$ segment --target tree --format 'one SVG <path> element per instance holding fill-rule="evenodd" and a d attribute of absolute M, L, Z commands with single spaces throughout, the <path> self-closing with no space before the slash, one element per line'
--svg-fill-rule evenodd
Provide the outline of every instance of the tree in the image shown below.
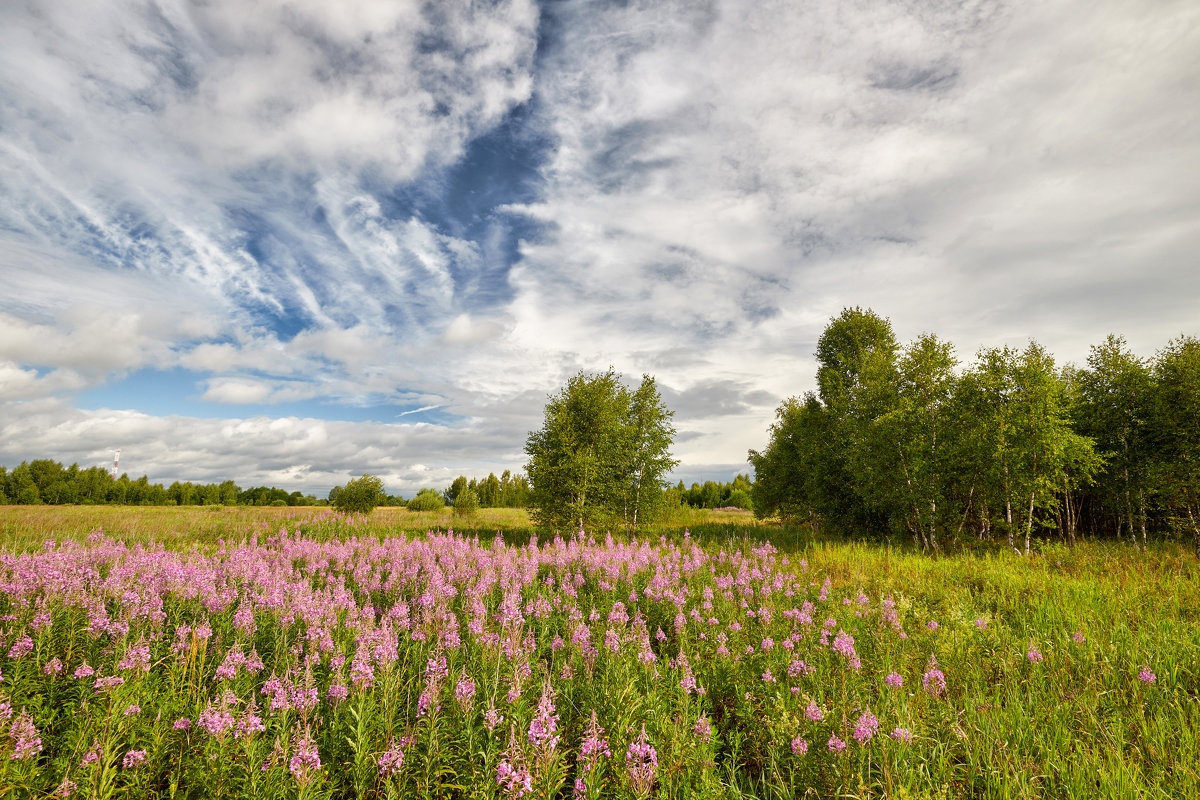
<path fill-rule="evenodd" d="M 946 527 L 947 501 L 945 486 L 948 467 L 944 453 L 946 441 L 946 420 L 956 381 L 955 368 L 957 364 L 952 345 L 926 333 L 906 347 L 898 365 L 898 388 L 895 408 L 875 421 L 872 451 L 882 456 L 882 463 L 875 463 L 873 473 L 878 475 L 876 498 L 889 504 L 894 515 L 925 550 L 940 551 L 939 533 Z"/>
<path fill-rule="evenodd" d="M 1157 385 L 1154 407 L 1154 441 L 1156 482 L 1165 496 L 1172 522 L 1179 528 L 1190 530 L 1196 555 L 1200 558 L 1200 339 L 1188 335 L 1173 340 L 1155 356 L 1154 373 Z"/>
<path fill-rule="evenodd" d="M 433 489 L 425 488 L 418 491 L 416 495 L 406 503 L 406 508 L 411 511 L 439 511 L 445 507 L 445 501 L 442 493 Z"/>
<path fill-rule="evenodd" d="M 679 462 L 671 457 L 670 448 L 676 431 L 671 422 L 674 413 L 665 407 L 652 376 L 643 375 L 642 383 L 630 397 L 625 426 L 627 435 L 624 470 L 624 509 L 628 528 L 636 530 L 640 514 L 660 500 L 664 488 L 663 477 Z"/>
<path fill-rule="evenodd" d="M 368 513 L 381 503 L 385 497 L 381 478 L 368 474 L 364 474 L 359 478 L 349 481 L 332 500 L 332 504 L 340 511 L 351 513 Z"/>
<path fill-rule="evenodd" d="M 444 497 L 446 504 L 453 505 L 459 494 L 468 488 L 468 480 L 465 476 L 459 475 L 444 492 Z"/>
<path fill-rule="evenodd" d="M 546 405 L 543 428 L 528 435 L 525 450 L 529 460 L 525 468 L 531 485 L 530 500 L 534 522 L 545 527 L 597 527 L 621 521 L 630 527 L 635 526 L 643 510 L 663 488 L 664 473 L 677 463 L 668 452 L 675 432 L 670 423 L 671 413 L 663 404 L 651 377 L 644 376 L 640 389 L 632 393 L 621 383 L 620 376 L 612 370 L 592 376 L 580 372 Z"/>
<path fill-rule="evenodd" d="M 1114 513 L 1118 540 L 1123 522 L 1127 527 L 1132 541 L 1136 544 L 1135 527 L 1140 530 L 1143 548 L 1147 541 L 1147 511 L 1152 455 L 1149 439 L 1153 410 L 1154 380 L 1149 366 L 1129 351 L 1122 336 L 1109 335 L 1103 345 L 1091 347 L 1087 369 L 1076 374 L 1080 400 L 1075 415 L 1077 432 L 1095 440 L 1097 450 L 1107 461 L 1106 469 L 1097 479 L 1097 494 L 1105 506 Z"/>
<path fill-rule="evenodd" d="M 478 511 L 479 505 L 478 499 L 475 490 L 468 487 L 463 489 L 457 493 L 453 505 L 454 516 L 471 517 Z"/>
<path fill-rule="evenodd" d="M 890 321 L 869 309 L 845 308 L 839 316 L 832 319 L 818 341 L 816 355 L 819 365 L 817 377 L 821 402 L 828 413 L 832 444 L 820 447 L 821 467 L 830 477 L 821 478 L 825 520 L 865 535 L 877 535 L 893 526 L 892 516 L 896 494 L 895 458 L 890 429 L 879 421 L 898 408 L 899 399 L 898 346 Z"/>

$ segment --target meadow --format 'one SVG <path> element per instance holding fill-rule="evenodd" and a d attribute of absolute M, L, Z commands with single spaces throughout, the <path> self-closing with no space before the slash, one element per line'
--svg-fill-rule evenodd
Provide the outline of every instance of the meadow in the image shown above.
<path fill-rule="evenodd" d="M 0 507 L 0 792 L 15 797 L 513 798 L 792 797 L 1200 797 L 1200 563 L 1181 548 L 1165 544 L 1141 553 L 1113 543 L 1044 544 L 1028 557 L 984 550 L 936 558 L 875 545 L 828 541 L 735 513 L 710 512 L 633 537 L 601 532 L 539 537 L 520 510 L 484 511 L 468 520 L 382 508 L 363 518 L 315 509 L 160 509 Z"/>

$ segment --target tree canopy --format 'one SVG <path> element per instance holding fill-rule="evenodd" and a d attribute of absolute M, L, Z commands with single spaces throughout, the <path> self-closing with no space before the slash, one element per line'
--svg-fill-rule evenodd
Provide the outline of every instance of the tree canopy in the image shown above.
<path fill-rule="evenodd" d="M 368 513 L 383 502 L 386 496 L 383 490 L 382 480 L 375 475 L 365 474 L 359 478 L 351 480 L 337 492 L 332 497 L 331 501 L 334 507 L 343 512 L 360 513 Z"/>
<path fill-rule="evenodd" d="M 765 449 L 748 453 L 755 470 L 754 505 L 756 513 L 807 521 L 824 529 L 871 537 L 905 535 L 930 552 L 965 536 L 999 540 L 1026 554 L 1036 533 L 1056 533 L 1071 542 L 1084 525 L 1094 532 L 1107 528 L 1144 544 L 1151 528 L 1191 536 L 1200 554 L 1200 433 L 1200 341 L 1188 336 L 1173 340 L 1149 362 L 1133 357 L 1120 337 L 1112 336 L 1091 351 L 1086 368 L 1058 367 L 1048 350 L 1033 340 L 1024 348 L 980 348 L 972 364 L 961 370 L 951 345 L 927 333 L 902 346 L 896 343 L 889 320 L 857 307 L 832 318 L 816 347 L 818 392 L 788 399 L 779 408 Z"/>
<path fill-rule="evenodd" d="M 661 502 L 666 474 L 678 463 L 669 452 L 676 431 L 671 423 L 673 412 L 665 407 L 652 376 L 644 375 L 640 386 L 632 392 L 621 382 L 621 376 L 610 369 L 604 373 L 591 375 L 580 372 L 546 404 L 542 429 L 529 433 L 525 448 L 533 520 L 541 526 L 594 528 L 621 524 L 633 530 Z"/>

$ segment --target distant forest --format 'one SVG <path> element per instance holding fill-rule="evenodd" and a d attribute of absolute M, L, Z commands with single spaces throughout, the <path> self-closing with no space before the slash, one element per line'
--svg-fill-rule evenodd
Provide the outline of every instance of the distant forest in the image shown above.
<path fill-rule="evenodd" d="M 29 505 L 169 505 L 324 506 L 333 501 L 342 487 L 334 487 L 326 499 L 273 487 L 254 487 L 243 489 L 231 480 L 206 484 L 175 482 L 167 486 L 150 482 L 147 476 L 131 480 L 126 473 L 115 479 L 104 467 L 80 468 L 76 463 L 66 467 L 61 463 L 45 458 L 22 463 L 11 470 L 0 465 L 0 505 L 14 504 Z M 453 505 L 464 490 L 473 493 L 480 508 L 504 507 L 521 508 L 529 505 L 530 487 L 525 476 L 506 470 L 498 477 L 493 473 L 482 479 L 459 476 L 445 490 L 423 489 L 416 496 L 432 498 L 432 502 L 415 503 L 398 495 L 387 495 L 380 506 L 407 506 L 415 510 L 430 510 Z M 688 490 L 682 481 L 666 490 L 668 505 L 686 505 L 697 508 L 736 507 L 750 509 L 752 480 L 748 475 L 738 475 L 730 482 L 693 483 Z"/>

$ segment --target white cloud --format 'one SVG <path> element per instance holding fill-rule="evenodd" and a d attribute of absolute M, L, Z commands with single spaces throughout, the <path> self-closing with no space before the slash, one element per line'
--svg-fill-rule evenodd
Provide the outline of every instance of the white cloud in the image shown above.
<path fill-rule="evenodd" d="M 196 370 L 203 402 L 268 403 L 299 399 L 426 406 L 463 420 L 458 427 L 254 420 L 158 420 L 37 401 L 45 416 L 4 449 L 5 458 L 76 452 L 71 436 L 127 432 L 157 475 L 340 482 L 338 470 L 387 472 L 397 482 L 518 462 L 525 432 L 537 425 L 544 397 L 578 369 L 655 373 L 690 437 L 677 448 L 686 465 L 734 465 L 764 440 L 774 402 L 813 386 L 812 348 L 827 320 L 845 305 L 868 305 L 892 319 L 902 340 L 928 329 L 955 341 L 964 360 L 980 345 L 1039 339 L 1063 360 L 1078 360 L 1109 331 L 1123 332 L 1144 355 L 1195 322 L 1200 187 L 1187 167 L 1200 161 L 1200 9 L 1185 0 L 1098 6 L 1078 0 L 1042 2 L 557 2 L 540 9 L 530 1 L 298 3 L 36 5 L 38 21 L 15 7 L 0 18 L 0 272 L 0 388 L 8 399 L 55 397 L 147 365 Z M 443 199 L 442 168 L 459 163 L 468 144 L 529 98 L 529 127 L 548 144 L 535 201 L 505 208 L 541 223 L 507 276 L 490 275 L 501 247 L 463 232 L 483 219 L 432 220 L 404 206 L 411 197 Z"/>

